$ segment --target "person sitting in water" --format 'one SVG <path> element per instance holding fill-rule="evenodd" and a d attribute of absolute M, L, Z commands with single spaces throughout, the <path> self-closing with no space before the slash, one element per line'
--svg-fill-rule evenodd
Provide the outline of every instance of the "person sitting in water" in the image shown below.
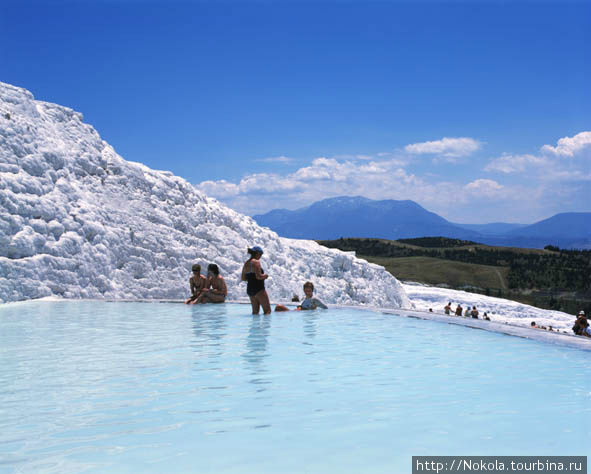
<path fill-rule="evenodd" d="M 313 297 L 314 287 L 313 282 L 308 281 L 303 285 L 303 289 L 305 294 L 305 298 L 302 303 L 298 308 L 302 310 L 313 310 L 318 308 L 327 309 L 329 308 L 318 299 Z"/>
<path fill-rule="evenodd" d="M 475 319 L 478 319 L 479 313 L 476 307 L 477 306 L 473 306 L 473 308 L 470 312 L 471 317 Z"/>
<path fill-rule="evenodd" d="M 192 267 L 192 275 L 189 280 L 190 289 L 192 296 L 185 301 L 185 304 L 195 304 L 195 303 L 201 292 L 206 286 L 206 280 L 205 276 L 201 275 L 201 265 L 195 263 Z"/>
<path fill-rule="evenodd" d="M 289 311 L 289 308 L 286 306 L 281 304 L 277 304 L 275 308 L 275 311 L 278 312 L 284 312 Z M 300 300 L 298 296 L 294 294 L 291 300 L 293 302 L 299 302 Z"/>
<path fill-rule="evenodd" d="M 455 311 L 455 315 L 458 316 L 462 316 L 462 311 L 463 309 L 460 304 L 458 304 Z"/>
<path fill-rule="evenodd" d="M 530 325 L 531 328 L 539 328 L 538 324 L 537 326 L 535 322 L 536 321 L 532 321 Z"/>
<path fill-rule="evenodd" d="M 200 296 L 197 298 L 196 303 L 223 303 L 227 295 L 227 287 L 224 279 L 220 274 L 218 266 L 215 264 L 208 264 L 208 276 L 206 286 L 201 292 Z"/>
<path fill-rule="evenodd" d="M 326 305 L 316 298 L 313 298 L 314 287 L 313 283 L 308 281 L 304 285 L 304 289 L 305 297 L 301 305 L 297 306 L 296 311 L 307 310 L 313 310 L 318 308 L 327 309 L 329 308 Z M 290 310 L 286 306 L 281 304 L 277 304 L 275 308 L 275 312 L 284 312 Z M 295 297 L 291 300 L 294 301 Z M 430 309 L 431 313 L 433 311 Z M 296 300 L 299 301 L 299 298 Z"/>
<path fill-rule="evenodd" d="M 444 310 L 446 315 L 450 315 L 451 309 L 451 302 L 447 302 L 449 303 L 444 307 Z"/>
<path fill-rule="evenodd" d="M 586 318 L 582 317 L 580 322 L 581 330 L 580 335 L 591 338 L 591 328 Z"/>
<path fill-rule="evenodd" d="M 488 315 L 486 311 L 483 316 L 483 319 L 487 321 L 490 321 L 490 317 Z"/>
<path fill-rule="evenodd" d="M 572 328 L 573 332 L 577 335 L 581 335 L 581 334 L 583 327 L 581 324 L 582 320 L 585 319 L 585 315 L 584 311 L 580 311 L 578 314 L 577 318 Z"/>

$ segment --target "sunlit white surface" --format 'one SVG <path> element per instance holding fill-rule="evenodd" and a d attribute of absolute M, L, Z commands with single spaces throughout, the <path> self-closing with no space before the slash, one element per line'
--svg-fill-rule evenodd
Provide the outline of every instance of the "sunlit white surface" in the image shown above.
<path fill-rule="evenodd" d="M 480 314 L 480 319 L 486 311 L 493 322 L 508 323 L 528 327 L 532 321 L 541 326 L 551 326 L 556 329 L 572 334 L 571 328 L 577 316 L 558 311 L 543 309 L 509 300 L 458 290 L 407 282 L 402 284 L 415 309 L 425 311 L 432 309 L 435 313 L 444 314 L 444 308 L 450 301 L 452 305 L 452 313 L 459 302 L 464 309 L 476 306 Z"/>
<path fill-rule="evenodd" d="M 312 279 L 321 298 L 327 303 L 366 304 L 383 307 L 411 307 L 399 281 L 381 267 L 356 258 L 353 254 L 323 247 L 312 241 L 285 239 L 205 195 L 185 180 L 169 172 L 153 170 L 141 164 L 123 160 L 92 126 L 84 122 L 81 114 L 63 106 L 35 100 L 29 91 L 0 82 L 0 109 L 11 118 L 0 120 L 0 303 L 55 295 L 67 298 L 104 298 L 131 299 L 186 298 L 189 294 L 188 281 L 193 263 L 200 263 L 205 273 L 208 263 L 216 263 L 227 280 L 230 298 L 236 298 L 245 294 L 245 284 L 240 281 L 242 263 L 247 259 L 246 247 L 258 245 L 264 248 L 263 268 L 271 277 L 265 282 L 271 298 L 291 298 L 294 293 L 302 296 L 302 283 Z"/>

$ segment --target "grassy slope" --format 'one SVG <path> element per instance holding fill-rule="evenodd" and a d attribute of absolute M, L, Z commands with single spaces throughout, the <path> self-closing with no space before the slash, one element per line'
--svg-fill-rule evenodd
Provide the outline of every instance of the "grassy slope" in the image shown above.
<path fill-rule="evenodd" d="M 587 291 L 576 291 L 557 288 L 510 288 L 508 280 L 511 262 L 520 261 L 520 256 L 526 257 L 537 256 L 541 258 L 552 256 L 562 257 L 560 253 L 544 249 L 532 249 L 509 247 L 497 247 L 479 244 L 437 247 L 425 247 L 402 242 L 379 239 L 358 238 L 318 242 L 324 246 L 345 250 L 354 250 L 359 257 L 383 266 L 392 274 L 402 281 L 413 281 L 435 285 L 444 284 L 452 288 L 461 289 L 467 286 L 475 288 L 470 291 L 497 296 L 529 304 L 543 308 L 560 310 L 574 314 L 582 309 L 591 314 L 591 294 Z M 461 260 L 480 251 L 493 256 L 497 255 L 497 265 L 480 264 Z M 455 260 L 446 259 L 445 253 L 450 252 L 461 257 Z M 412 254 L 430 253 L 430 255 L 412 255 Z"/>
<path fill-rule="evenodd" d="M 387 271 L 404 281 L 414 281 L 436 285 L 444 283 L 454 288 L 466 286 L 474 286 L 482 288 L 501 289 L 507 289 L 507 276 L 509 271 L 508 267 L 501 267 L 473 264 L 428 257 L 411 257 L 393 258 L 358 255 L 362 258 L 385 267 Z"/>

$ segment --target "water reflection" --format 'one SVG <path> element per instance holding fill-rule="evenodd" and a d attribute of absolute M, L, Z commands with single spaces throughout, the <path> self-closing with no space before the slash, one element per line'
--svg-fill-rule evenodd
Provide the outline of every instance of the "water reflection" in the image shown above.
<path fill-rule="evenodd" d="M 192 328 L 195 336 L 191 346 L 193 351 L 198 355 L 208 359 L 213 363 L 217 363 L 224 353 L 223 340 L 227 334 L 227 310 L 224 305 L 191 305 Z M 202 362 L 201 357 L 195 362 L 198 363 Z"/>
<path fill-rule="evenodd" d="M 252 370 L 251 375 L 257 376 L 257 378 L 251 379 L 249 383 L 260 384 L 270 383 L 268 381 L 259 377 L 266 372 L 263 362 L 269 356 L 268 347 L 268 340 L 271 324 L 271 315 L 264 316 L 254 315 L 252 317 L 246 342 L 246 349 L 242 356 Z"/>
<path fill-rule="evenodd" d="M 315 309 L 314 311 L 302 311 L 303 327 L 304 335 L 309 338 L 314 338 L 317 332 L 317 328 L 316 326 L 319 315 Z"/>

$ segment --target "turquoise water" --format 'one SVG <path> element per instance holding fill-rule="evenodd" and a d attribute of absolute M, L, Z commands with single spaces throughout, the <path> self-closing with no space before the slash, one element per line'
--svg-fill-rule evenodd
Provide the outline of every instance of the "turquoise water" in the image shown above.
<path fill-rule="evenodd" d="M 204 473 L 339 472 L 410 472 L 412 455 L 589 455 L 591 384 L 589 380 L 590 353 L 457 326 L 351 309 L 281 313 L 253 318 L 247 305 L 186 306 L 181 304 L 73 302 L 33 302 L 0 306 L 0 472 L 195 472 Z"/>

